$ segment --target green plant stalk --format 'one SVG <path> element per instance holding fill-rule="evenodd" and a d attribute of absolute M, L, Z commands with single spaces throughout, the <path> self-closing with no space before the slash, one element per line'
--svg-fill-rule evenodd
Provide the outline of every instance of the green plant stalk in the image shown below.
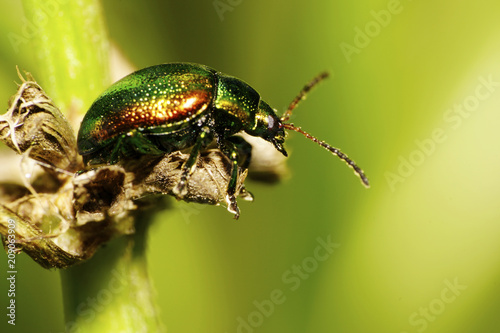
<path fill-rule="evenodd" d="M 143 219 L 137 226 L 136 234 L 115 239 L 106 246 L 98 251 L 95 256 L 85 263 L 64 270 L 61 274 L 65 307 L 66 331 L 73 332 L 162 332 L 162 325 L 159 321 L 156 307 L 153 301 L 153 292 L 149 280 L 145 258 L 145 245 L 148 223 Z"/>
<path fill-rule="evenodd" d="M 74 120 L 76 115 L 83 113 L 93 100 L 109 83 L 109 72 L 108 41 L 99 1 L 95 0 L 54 1 L 38 0 L 23 0 L 26 18 L 32 25 L 31 51 L 36 56 L 37 66 L 32 71 L 46 91 L 69 119 Z M 147 272 L 145 256 L 145 240 L 148 222 L 154 213 L 134 217 L 138 231 L 133 235 L 116 239 L 109 244 L 86 263 L 61 271 L 63 287 L 67 331 L 96 332 L 155 332 L 161 330 Z"/>
<path fill-rule="evenodd" d="M 109 59 L 108 52 L 109 44 L 106 32 L 101 6 L 99 0 L 51 0 L 23 0 L 23 5 L 27 22 L 32 31 L 30 41 L 35 59 L 38 66 L 32 72 L 57 105 L 69 118 L 73 118 L 73 112 L 83 114 L 92 101 L 109 85 Z"/>

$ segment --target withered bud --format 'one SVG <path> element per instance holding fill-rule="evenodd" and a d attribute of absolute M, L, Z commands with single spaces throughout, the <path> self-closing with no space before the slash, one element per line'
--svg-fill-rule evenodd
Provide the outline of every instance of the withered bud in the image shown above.
<path fill-rule="evenodd" d="M 27 81 L 18 70 L 18 75 L 22 82 L 16 94 L 11 97 L 9 109 L 4 115 L 0 116 L 0 140 L 19 154 L 27 153 L 29 157 L 53 168 L 48 170 L 59 169 L 74 172 L 78 170 L 81 166 L 76 147 L 75 135 L 68 121 L 36 82 L 30 73 L 26 73 Z"/>

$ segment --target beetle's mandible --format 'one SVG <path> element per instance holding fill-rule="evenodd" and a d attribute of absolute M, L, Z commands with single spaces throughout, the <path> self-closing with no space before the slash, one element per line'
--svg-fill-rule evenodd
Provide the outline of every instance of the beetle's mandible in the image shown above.
<path fill-rule="evenodd" d="M 319 75 L 306 85 L 281 117 L 265 102 L 255 90 L 242 80 L 219 72 L 207 66 L 190 63 L 170 63 L 150 67 L 134 72 L 115 83 L 100 95 L 85 115 L 78 133 L 78 149 L 86 165 L 114 164 L 125 158 L 131 158 L 142 155 L 160 155 L 183 149 L 191 148 L 190 155 L 182 167 L 182 177 L 173 192 L 181 199 L 187 192 L 187 182 L 195 167 L 200 152 L 214 140 L 222 152 L 228 157 L 232 165 L 231 177 L 227 187 L 226 200 L 229 211 L 239 218 L 239 209 L 236 202 L 235 194 L 238 176 L 241 169 L 247 169 L 250 163 L 251 147 L 243 138 L 234 135 L 242 131 L 252 136 L 259 137 L 272 143 L 278 151 L 287 156 L 284 146 L 285 136 L 285 129 L 301 133 L 339 157 L 352 167 L 365 186 L 369 186 L 368 179 L 360 168 L 341 151 L 314 137 L 288 122 L 293 110 L 312 87 L 328 76 L 326 72 Z"/>

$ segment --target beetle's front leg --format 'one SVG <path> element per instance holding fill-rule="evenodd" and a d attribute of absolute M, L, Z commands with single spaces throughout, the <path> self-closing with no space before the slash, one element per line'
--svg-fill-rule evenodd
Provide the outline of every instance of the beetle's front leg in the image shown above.
<path fill-rule="evenodd" d="M 234 218 L 239 219 L 239 209 L 237 204 L 235 195 L 239 172 L 239 168 L 238 164 L 240 153 L 243 155 L 244 159 L 241 163 L 242 165 L 242 169 L 247 169 L 250 163 L 252 146 L 242 138 L 238 136 L 232 136 L 228 138 L 218 138 L 217 142 L 221 151 L 231 160 L 231 177 L 227 187 L 226 198 L 226 202 L 228 206 L 228 211 L 235 214 Z M 245 190 L 244 191 L 244 199 L 248 201 L 252 201 L 253 197 L 251 193 Z"/>
<path fill-rule="evenodd" d="M 197 139 L 191 150 L 190 154 L 188 158 L 184 163 L 182 167 L 182 172 L 181 177 L 179 182 L 173 190 L 173 194 L 178 198 L 182 198 L 186 195 L 188 190 L 187 185 L 188 179 L 194 171 L 196 167 L 196 163 L 201 150 L 210 132 L 209 127 L 203 127 L 200 134 Z"/>
<path fill-rule="evenodd" d="M 244 170 L 248 169 L 251 161 L 252 153 L 252 145 L 247 142 L 243 137 L 239 136 L 232 136 L 227 139 L 235 145 L 237 149 L 239 156 L 238 160 L 240 169 Z M 244 185 L 245 184 L 241 184 L 239 195 L 240 198 L 247 201 L 253 201 L 254 198 L 251 192 L 247 191 Z M 238 175 L 235 176 L 238 177 Z"/>

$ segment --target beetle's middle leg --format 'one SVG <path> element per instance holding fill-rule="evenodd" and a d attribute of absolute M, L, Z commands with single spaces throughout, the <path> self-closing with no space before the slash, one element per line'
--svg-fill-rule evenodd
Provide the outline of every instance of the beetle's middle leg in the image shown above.
<path fill-rule="evenodd" d="M 249 165 L 250 165 L 252 153 L 252 146 L 245 139 L 240 136 L 232 136 L 227 139 L 227 140 L 233 143 L 236 147 L 239 154 L 239 164 L 242 169 L 248 169 Z"/>
<path fill-rule="evenodd" d="M 189 178 L 194 171 L 196 167 L 196 163 L 205 142 L 210 134 L 210 129 L 206 126 L 201 129 L 201 132 L 197 138 L 195 143 L 192 148 L 190 154 L 188 158 L 184 163 L 182 167 L 181 176 L 179 183 L 175 186 L 173 190 L 173 194 L 179 198 L 184 197 L 187 193 L 188 189 L 187 184 Z"/>

